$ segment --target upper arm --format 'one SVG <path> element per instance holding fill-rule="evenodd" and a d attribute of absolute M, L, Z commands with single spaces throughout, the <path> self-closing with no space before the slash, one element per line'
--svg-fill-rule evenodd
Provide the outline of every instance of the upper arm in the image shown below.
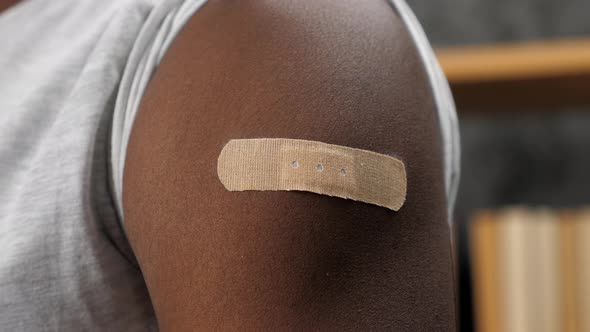
<path fill-rule="evenodd" d="M 150 83 L 134 125 L 126 160 L 123 194 L 126 229 L 147 283 L 160 326 L 163 330 L 214 329 L 356 329 L 437 330 L 454 328 L 454 292 L 437 117 L 429 83 L 409 33 L 385 1 L 210 1 L 191 20 L 176 39 Z M 225 143 L 234 138 L 299 138 L 368 150 L 399 157 L 406 165 L 408 188 L 406 203 L 398 212 L 359 202 L 303 192 L 269 191 L 228 192 L 217 178 L 217 158 Z"/>

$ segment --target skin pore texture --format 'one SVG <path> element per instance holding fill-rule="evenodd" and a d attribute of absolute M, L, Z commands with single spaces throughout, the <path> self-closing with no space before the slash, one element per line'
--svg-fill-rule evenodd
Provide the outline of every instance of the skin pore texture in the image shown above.
<path fill-rule="evenodd" d="M 385 0 L 297 1 L 218 0 L 207 3 L 188 23 L 173 44 L 152 79 L 139 110 L 128 149 L 124 178 L 124 209 L 126 230 L 144 275 L 161 329 L 165 331 L 214 330 L 339 330 L 455 331 L 455 300 L 449 228 L 447 222 L 439 128 L 433 97 L 421 60 L 403 23 Z M 267 191 L 228 192 L 220 182 L 216 173 L 219 153 L 231 138 L 287 138 L 313 140 L 387 154 L 405 161 L 408 185 L 406 202 L 398 212 L 359 202 L 305 192 Z"/>

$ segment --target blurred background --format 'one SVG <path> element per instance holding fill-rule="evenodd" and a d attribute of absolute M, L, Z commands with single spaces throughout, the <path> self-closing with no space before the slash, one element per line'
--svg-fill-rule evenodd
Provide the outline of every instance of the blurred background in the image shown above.
<path fill-rule="evenodd" d="M 460 325 L 462 331 L 590 331 L 590 284 L 590 259 L 590 196 L 590 0 L 407 0 L 422 24 L 450 81 L 457 105 L 462 137 L 462 176 L 455 217 L 459 291 Z"/>

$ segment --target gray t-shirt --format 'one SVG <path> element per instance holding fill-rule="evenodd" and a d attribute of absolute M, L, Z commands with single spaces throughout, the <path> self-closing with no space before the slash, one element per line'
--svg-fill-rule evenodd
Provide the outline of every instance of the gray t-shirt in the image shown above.
<path fill-rule="evenodd" d="M 203 4 L 204 0 L 26 0 L 0 14 L 0 331 L 79 331 L 83 330 L 140 331 L 157 329 L 154 314 L 142 276 L 125 236 L 121 204 L 122 178 L 127 142 L 139 102 L 151 75 L 179 30 Z M 392 1 L 393 7 L 406 22 L 415 39 L 430 77 L 437 103 L 443 142 L 447 191 L 451 210 L 458 177 L 458 138 L 455 110 L 445 81 L 421 30 L 404 2 Z"/>

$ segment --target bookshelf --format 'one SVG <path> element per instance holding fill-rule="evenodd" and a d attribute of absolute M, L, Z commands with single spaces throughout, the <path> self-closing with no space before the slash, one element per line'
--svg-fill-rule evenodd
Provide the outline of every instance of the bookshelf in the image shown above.
<path fill-rule="evenodd" d="M 562 331 L 566 332 L 583 331 L 590 331 L 590 286 L 587 282 L 590 277 L 590 209 L 575 211 L 557 211 L 518 207 L 492 211 L 484 211 L 476 214 L 471 225 L 470 233 L 473 268 L 472 273 L 475 304 L 475 320 L 477 331 L 523 331 Z"/>
<path fill-rule="evenodd" d="M 590 106 L 590 38 L 539 42 L 446 48 L 437 49 L 436 54 L 449 81 L 457 106 L 461 113 L 476 110 L 491 110 L 495 112 L 532 109 L 555 110 L 563 106 Z"/>

